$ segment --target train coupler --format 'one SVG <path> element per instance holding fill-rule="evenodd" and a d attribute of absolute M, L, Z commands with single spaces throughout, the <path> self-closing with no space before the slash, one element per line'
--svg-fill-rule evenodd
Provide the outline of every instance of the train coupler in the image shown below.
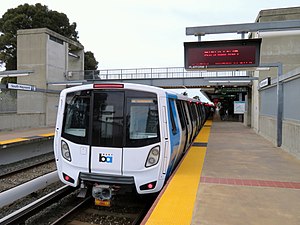
<path fill-rule="evenodd" d="M 77 196 L 77 197 L 81 198 L 85 198 L 87 194 L 88 188 L 82 180 L 80 186 L 80 191 Z"/>
<path fill-rule="evenodd" d="M 95 199 L 95 205 L 102 206 L 110 207 L 111 205 L 111 200 L 113 193 L 113 189 L 111 186 L 107 185 L 94 185 L 92 191 L 92 195 Z"/>

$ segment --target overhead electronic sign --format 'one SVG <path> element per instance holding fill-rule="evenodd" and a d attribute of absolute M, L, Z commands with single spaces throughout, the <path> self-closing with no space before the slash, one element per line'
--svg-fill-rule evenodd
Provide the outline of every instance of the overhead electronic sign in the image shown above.
<path fill-rule="evenodd" d="M 240 69 L 259 66 L 260 57 L 260 53 L 261 39 L 243 39 L 239 40 L 234 40 L 212 41 L 186 42 L 184 44 L 185 70 L 210 69 L 235 69 L 233 68 Z"/>

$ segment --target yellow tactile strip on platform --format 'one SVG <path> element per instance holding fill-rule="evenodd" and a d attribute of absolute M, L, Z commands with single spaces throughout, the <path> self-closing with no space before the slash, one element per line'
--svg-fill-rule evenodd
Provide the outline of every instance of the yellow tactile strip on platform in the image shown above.
<path fill-rule="evenodd" d="M 21 142 L 28 141 L 35 139 L 49 137 L 53 137 L 54 135 L 53 131 L 52 133 L 41 134 L 36 136 L 28 137 L 17 138 L 1 141 L 0 140 L 0 145 L 6 145 L 13 144 Z"/>
<path fill-rule="evenodd" d="M 20 142 L 28 140 L 27 138 L 17 138 L 8 140 L 0 141 L 0 145 L 12 144 L 13 143 Z"/>
<path fill-rule="evenodd" d="M 44 137 L 49 137 L 54 136 L 54 133 L 52 131 L 51 133 L 42 134 L 38 135 Z"/>
<path fill-rule="evenodd" d="M 169 183 L 168 184 L 163 193 L 161 193 L 160 198 L 157 202 L 155 207 L 150 215 L 148 215 L 148 219 L 144 224 L 150 225 L 167 224 L 174 225 L 178 224 L 179 225 L 190 224 L 192 217 L 194 205 L 199 184 L 203 165 L 206 152 L 206 147 L 202 147 L 192 146 L 189 150 L 183 161 Z M 208 121 L 209 123 L 207 127 L 203 127 L 200 133 L 196 138 L 195 142 L 207 143 L 208 141 L 210 131 L 211 121 Z"/>
<path fill-rule="evenodd" d="M 212 128 L 209 127 L 203 127 L 201 130 L 200 134 L 195 138 L 194 143 L 207 143 L 209 138 L 210 133 L 210 129 Z"/>

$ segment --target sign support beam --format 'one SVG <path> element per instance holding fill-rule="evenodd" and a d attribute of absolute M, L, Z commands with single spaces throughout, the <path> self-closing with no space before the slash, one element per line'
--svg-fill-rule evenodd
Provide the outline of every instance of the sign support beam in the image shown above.
<path fill-rule="evenodd" d="M 287 29 L 291 30 L 295 30 L 300 28 L 300 20 L 288 20 L 284 21 L 263 22 L 255 23 L 249 23 L 235 24 L 217 25 L 209 26 L 187 27 L 186 30 L 186 35 L 202 36 L 208 34 L 234 33 L 244 33 L 260 31 L 274 31 L 287 30 Z"/>

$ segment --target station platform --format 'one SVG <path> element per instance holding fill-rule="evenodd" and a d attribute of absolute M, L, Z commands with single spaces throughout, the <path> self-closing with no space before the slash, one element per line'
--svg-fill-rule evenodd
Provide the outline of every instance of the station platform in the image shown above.
<path fill-rule="evenodd" d="M 54 127 L 47 127 L 43 128 L 31 128 L 19 130 L 9 131 L 1 131 L 0 134 L 0 149 L 2 148 L 6 148 L 12 146 L 23 144 L 30 142 L 40 141 L 43 140 L 48 139 L 52 139 L 54 136 Z"/>
<path fill-rule="evenodd" d="M 142 223 L 149 225 L 170 224 L 174 225 L 178 224 L 182 225 L 189 224 L 217 225 L 264 224 L 280 225 L 285 224 L 293 225 L 300 224 L 300 160 L 278 148 L 257 134 L 251 129 L 238 122 L 226 122 L 218 120 L 207 121 L 183 160 L 158 197 Z"/>

